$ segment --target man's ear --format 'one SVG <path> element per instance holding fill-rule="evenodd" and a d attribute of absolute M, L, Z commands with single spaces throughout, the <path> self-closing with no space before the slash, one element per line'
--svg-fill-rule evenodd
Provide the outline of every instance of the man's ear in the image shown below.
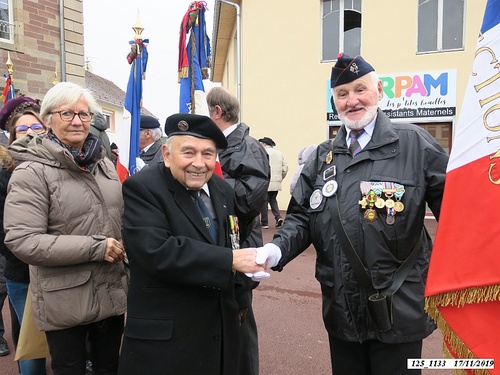
<path fill-rule="evenodd" d="M 162 147 L 162 154 L 164 163 L 166 167 L 170 167 L 170 154 L 168 146 L 165 144 L 163 144 Z"/>
<path fill-rule="evenodd" d="M 214 107 L 215 113 L 215 118 L 218 119 L 222 117 L 223 113 L 223 111 L 221 107 L 219 106 L 221 105 L 217 105 Z"/>

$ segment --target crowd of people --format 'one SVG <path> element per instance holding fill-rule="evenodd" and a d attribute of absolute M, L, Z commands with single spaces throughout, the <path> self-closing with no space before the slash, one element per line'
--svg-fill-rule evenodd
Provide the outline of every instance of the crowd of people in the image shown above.
<path fill-rule="evenodd" d="M 90 91 L 67 81 L 52 87 L 40 102 L 25 96 L 9 100 L 0 111 L 0 127 L 11 134 L 6 147 L 1 148 L 0 203 L 3 213 L 1 253 L 8 259 L 5 268 L 7 292 L 22 330 L 26 303 L 30 304 L 36 328 L 45 333 L 53 374 L 84 374 L 89 360 L 94 374 L 259 375 L 258 329 L 252 307 L 253 291 L 275 271 L 281 271 L 312 243 L 317 251 L 316 274 L 323 296 L 323 317 L 329 340 L 333 374 L 396 375 L 408 373 L 406 358 L 421 358 L 422 342 L 437 327 L 424 310 L 424 289 L 432 243 L 423 223 L 427 207 L 439 218 L 448 155 L 426 131 L 415 125 L 394 123 L 377 107 L 383 90 L 374 68 L 360 56 L 340 55 L 331 73 L 332 99 L 343 124 L 336 138 L 302 148 L 298 156 L 299 167 L 290 184 L 291 197 L 285 218 L 281 216 L 276 198 L 289 167 L 272 137 L 252 138 L 249 126 L 239 120 L 239 100 L 226 89 L 218 86 L 207 93 L 208 116 L 179 113 L 166 118 L 163 141 L 161 123 L 155 117 L 141 115 L 140 156 L 145 166 L 121 184 L 116 173 L 117 146 L 106 137 L 106 119 Z M 45 374 L 45 358 L 29 358 L 19 361 L 21 374 Z M 268 228 L 268 204 L 278 229 L 270 243 L 263 244 L 262 228 Z"/>

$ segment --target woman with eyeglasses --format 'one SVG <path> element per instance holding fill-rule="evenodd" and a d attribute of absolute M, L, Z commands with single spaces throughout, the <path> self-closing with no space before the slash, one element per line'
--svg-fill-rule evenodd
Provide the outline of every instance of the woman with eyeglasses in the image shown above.
<path fill-rule="evenodd" d="M 14 162 L 4 147 L 0 147 L 0 156 L 2 167 L 0 174 L 0 252 L 6 259 L 5 272 L 7 291 L 9 298 L 18 320 L 22 324 L 29 283 L 29 266 L 14 255 L 4 244 L 5 233 L 3 229 L 3 222 L 4 206 L 7 193 L 7 187 L 15 166 Z M 25 96 L 9 100 L 0 111 L 0 128 L 9 132 L 8 146 L 16 140 L 28 135 L 42 134 L 46 129 L 39 116 L 40 108 L 39 101 Z M 36 359 L 19 360 L 19 368 L 22 375 L 46 375 L 46 361 L 44 357 Z"/>
<path fill-rule="evenodd" d="M 4 223 L 6 244 L 17 257 L 30 264 L 32 302 L 35 324 L 39 330 L 45 331 L 51 357 L 51 367 L 55 375 L 85 374 L 87 336 L 89 341 L 93 373 L 98 374 L 116 374 L 126 309 L 127 273 L 124 262 L 125 252 L 121 242 L 123 203 L 121 188 L 113 163 L 107 158 L 98 138 L 89 132 L 92 115 L 101 110 L 89 91 L 73 83 L 62 82 L 50 89 L 43 99 L 40 116 L 48 130 L 44 137 L 23 138 L 11 145 L 11 153 L 16 160 L 24 161 L 13 172 L 5 205 Z"/>

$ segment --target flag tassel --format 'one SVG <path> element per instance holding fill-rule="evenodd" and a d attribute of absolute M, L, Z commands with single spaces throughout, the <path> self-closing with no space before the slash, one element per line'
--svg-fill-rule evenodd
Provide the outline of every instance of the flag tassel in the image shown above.
<path fill-rule="evenodd" d="M 438 307 L 455 306 L 462 307 L 466 304 L 500 301 L 500 285 L 494 285 L 492 286 L 471 288 L 427 297 L 425 303 L 425 310 L 436 323 L 442 333 L 444 338 L 443 345 L 444 358 L 477 359 L 473 352 L 469 349 L 455 332 L 448 324 L 441 314 Z M 489 375 L 489 371 L 485 369 L 469 370 L 454 369 L 456 375 L 460 374 Z"/>

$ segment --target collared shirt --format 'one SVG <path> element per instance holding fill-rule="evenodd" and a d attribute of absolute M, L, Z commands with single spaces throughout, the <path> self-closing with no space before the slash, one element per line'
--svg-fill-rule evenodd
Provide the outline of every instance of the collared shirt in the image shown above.
<path fill-rule="evenodd" d="M 208 185 L 209 184 L 205 183 L 200 190 L 204 190 L 208 197 L 210 197 L 210 192 L 208 186 Z"/>
<path fill-rule="evenodd" d="M 358 141 L 362 149 L 366 148 L 365 147 L 371 139 L 374 129 L 377 117 L 376 115 L 375 118 L 364 128 L 364 132 L 358 139 Z M 347 147 L 351 146 L 350 145 L 350 139 L 349 137 L 351 130 L 347 128 L 346 143 Z"/>
<path fill-rule="evenodd" d="M 202 193 L 200 196 L 210 212 L 210 213 L 214 219 L 215 220 L 216 220 L 216 216 L 215 211 L 213 205 L 211 201 L 209 188 L 207 183 L 205 183 L 201 188 L 200 190 L 203 190 L 206 194 L 207 197 L 208 195 L 208 199 L 204 199 L 204 197 Z"/>
<path fill-rule="evenodd" d="M 152 146 L 155 142 L 152 142 L 152 143 L 144 147 L 142 151 L 141 149 L 141 153 L 144 153 L 148 151 Z"/>
<path fill-rule="evenodd" d="M 223 133 L 226 138 L 237 128 L 238 124 L 233 124 L 235 125 L 232 125 L 224 130 Z"/>

